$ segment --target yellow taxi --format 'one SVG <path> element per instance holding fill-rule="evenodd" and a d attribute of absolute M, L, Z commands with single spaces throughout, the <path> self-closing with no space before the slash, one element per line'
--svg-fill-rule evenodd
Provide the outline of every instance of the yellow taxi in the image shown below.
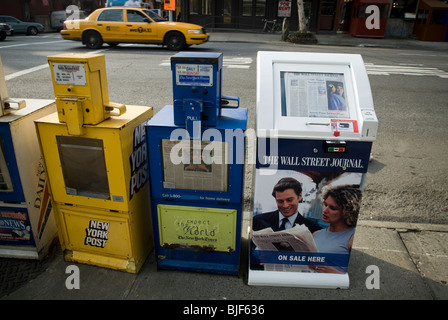
<path fill-rule="evenodd" d="M 122 7 L 111 7 L 98 9 L 93 12 L 85 19 L 71 20 L 64 21 L 64 29 L 60 32 L 63 38 L 67 40 L 81 41 L 90 49 L 98 49 L 105 43 L 114 46 L 120 43 L 137 43 L 165 45 L 171 50 L 181 50 L 188 46 L 201 44 L 209 40 L 209 35 L 202 26 L 187 23 L 167 21 L 152 11 L 144 8 Z"/>

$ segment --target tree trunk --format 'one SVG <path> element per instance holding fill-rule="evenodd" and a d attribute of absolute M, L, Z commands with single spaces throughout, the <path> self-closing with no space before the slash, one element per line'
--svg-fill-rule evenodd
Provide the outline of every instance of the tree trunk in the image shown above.
<path fill-rule="evenodd" d="M 306 31 L 306 25 L 304 7 L 303 0 L 297 0 L 298 11 L 299 25 L 298 23 L 299 28 L 298 29 L 299 33 L 305 33 Z"/>

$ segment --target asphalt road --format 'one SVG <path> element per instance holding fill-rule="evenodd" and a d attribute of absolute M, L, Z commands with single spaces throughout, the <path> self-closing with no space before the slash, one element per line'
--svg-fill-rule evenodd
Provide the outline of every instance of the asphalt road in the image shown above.
<path fill-rule="evenodd" d="M 368 171 L 360 219 L 371 220 L 448 224 L 448 142 L 447 110 L 448 92 L 448 52 L 441 51 L 307 45 L 252 43 L 210 42 L 199 46 L 191 47 L 189 51 L 208 52 L 222 52 L 224 56 L 223 85 L 223 95 L 240 96 L 240 105 L 249 109 L 249 128 L 255 128 L 256 56 L 259 50 L 353 53 L 361 54 L 368 70 L 379 127 L 377 139 L 373 145 L 373 158 Z M 174 53 L 155 45 L 122 45 L 112 48 L 105 45 L 99 52 L 106 54 L 107 75 L 110 100 L 114 102 L 152 106 L 156 112 L 166 105 L 172 103 L 170 57 Z M 54 94 L 46 56 L 66 52 L 82 53 L 91 52 L 79 43 L 62 40 L 58 34 L 49 33 L 34 37 L 20 36 L 11 37 L 0 43 L 0 52 L 10 97 L 53 99 Z M 246 171 L 246 178 L 251 179 L 252 169 L 249 165 Z M 250 203 L 250 191 L 246 191 L 246 202 Z"/>

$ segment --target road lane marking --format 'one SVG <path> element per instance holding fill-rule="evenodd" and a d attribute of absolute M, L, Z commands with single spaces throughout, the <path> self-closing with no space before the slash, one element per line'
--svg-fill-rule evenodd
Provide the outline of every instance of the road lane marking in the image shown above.
<path fill-rule="evenodd" d="M 44 69 L 50 66 L 49 65 L 48 63 L 46 64 L 44 64 L 34 67 L 19 71 L 12 74 L 6 75 L 5 78 L 6 81 L 25 75 L 30 73 Z M 99 49 L 99 50 L 88 52 L 88 54 L 94 54 L 104 52 L 110 49 Z"/>
<path fill-rule="evenodd" d="M 446 72 L 437 68 L 425 67 L 421 65 L 403 65 L 405 64 L 397 65 L 377 65 L 370 63 L 364 63 L 368 74 L 373 75 L 402 75 L 425 76 L 437 76 L 441 78 L 448 78 L 448 72 Z"/>
<path fill-rule="evenodd" d="M 27 69 L 10 74 L 5 76 L 5 80 L 10 80 L 18 77 L 24 75 L 49 67 L 49 65 L 48 64 L 45 64 L 41 65 Z"/>
<path fill-rule="evenodd" d="M 0 49 L 16 47 L 25 46 L 33 45 L 38 44 L 45 44 L 56 43 L 65 41 L 67 40 L 57 40 L 57 41 L 39 42 L 34 42 L 21 44 L 9 45 L 4 46 L 0 46 Z"/>

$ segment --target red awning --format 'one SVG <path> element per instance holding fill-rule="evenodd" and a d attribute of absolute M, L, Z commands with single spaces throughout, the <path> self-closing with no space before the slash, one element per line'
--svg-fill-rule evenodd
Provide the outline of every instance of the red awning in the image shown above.
<path fill-rule="evenodd" d="M 421 0 L 419 6 L 424 7 L 428 7 L 434 9 L 448 9 L 448 4 L 444 3 L 443 1 L 437 0 Z"/>

